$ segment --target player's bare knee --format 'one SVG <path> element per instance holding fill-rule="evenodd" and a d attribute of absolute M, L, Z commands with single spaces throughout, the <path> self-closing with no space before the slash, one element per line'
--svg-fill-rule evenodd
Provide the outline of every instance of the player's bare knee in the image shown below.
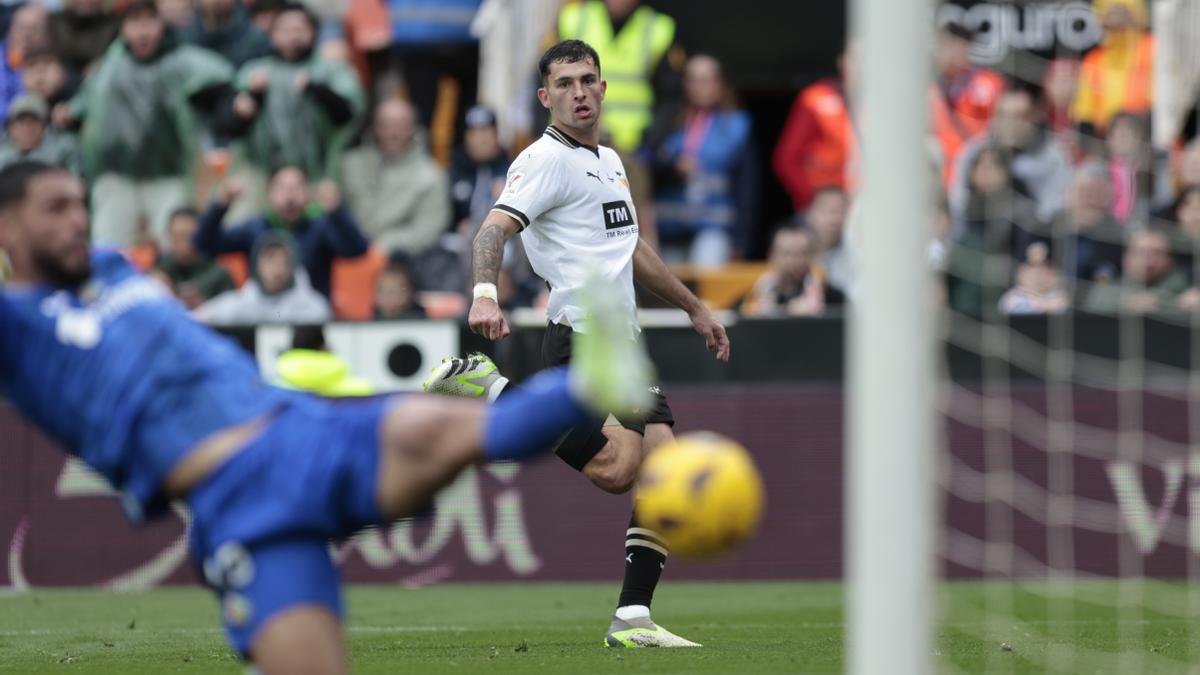
<path fill-rule="evenodd" d="M 482 436 L 483 407 L 478 401 L 438 397 L 414 396 L 404 400 L 388 415 L 384 427 L 382 440 L 385 448 L 406 463 L 419 463 L 436 471 L 469 463 L 477 457 Z"/>
<path fill-rule="evenodd" d="M 284 612 L 270 620 L 255 638 L 251 651 L 251 657 L 258 671 L 265 675 L 304 673 L 338 674 L 348 672 L 346 658 L 338 619 L 326 607 L 302 606 Z"/>
<path fill-rule="evenodd" d="M 640 457 L 636 449 L 625 448 L 621 444 L 610 441 L 584 468 L 585 475 L 600 489 L 613 494 L 622 494 L 628 492 L 633 486 L 636 480 L 640 463 Z"/>

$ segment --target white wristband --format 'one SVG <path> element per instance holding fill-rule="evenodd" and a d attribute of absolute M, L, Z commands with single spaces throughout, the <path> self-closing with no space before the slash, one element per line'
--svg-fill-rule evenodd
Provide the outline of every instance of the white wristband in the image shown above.
<path fill-rule="evenodd" d="M 498 301 L 498 293 L 496 285 L 492 283 L 487 283 L 485 282 L 476 284 L 473 289 L 473 298 L 475 299 L 486 298 L 494 301 Z"/>

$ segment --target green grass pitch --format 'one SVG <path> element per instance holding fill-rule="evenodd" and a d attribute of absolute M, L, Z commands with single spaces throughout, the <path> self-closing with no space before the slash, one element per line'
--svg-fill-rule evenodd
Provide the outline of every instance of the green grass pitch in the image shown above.
<path fill-rule="evenodd" d="M 656 618 L 675 632 L 707 644 L 702 650 L 615 651 L 601 647 L 602 634 L 615 599 L 616 584 L 520 584 L 446 585 L 410 590 L 386 586 L 354 586 L 349 589 L 347 631 L 355 673 L 781 673 L 842 672 L 844 630 L 841 585 L 829 583 L 748 583 L 665 583 L 656 598 Z M 1122 596 L 1145 599 L 1145 606 L 1115 610 L 1118 589 L 1113 584 L 1094 584 L 1075 592 L 1072 599 L 1049 602 L 1044 595 L 979 584 L 943 584 L 937 652 L 945 672 L 1045 673 L 1048 653 L 1057 653 L 1061 672 L 1188 672 L 1189 660 L 1200 656 L 1200 622 L 1179 618 L 1189 588 L 1182 584 L 1145 584 Z M 243 672 L 217 629 L 215 600 L 199 588 L 166 588 L 143 593 L 116 593 L 87 590 L 43 590 L 0 597 L 0 672 L 70 671 L 110 673 Z"/>

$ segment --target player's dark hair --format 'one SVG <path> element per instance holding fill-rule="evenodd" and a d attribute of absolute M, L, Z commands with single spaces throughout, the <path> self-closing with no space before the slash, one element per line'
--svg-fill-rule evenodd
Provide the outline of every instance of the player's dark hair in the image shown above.
<path fill-rule="evenodd" d="M 539 60 L 539 73 L 542 84 L 546 84 L 551 64 L 556 63 L 574 63 L 591 60 L 599 71 L 601 67 L 600 59 L 596 51 L 590 45 L 580 40 L 572 39 L 559 42 L 548 49 Z"/>
<path fill-rule="evenodd" d="M 5 209 L 17 204 L 24 200 L 27 194 L 29 182 L 34 178 L 46 173 L 65 172 L 63 168 L 43 161 L 26 159 L 18 161 L 0 169 L 0 209 Z"/>

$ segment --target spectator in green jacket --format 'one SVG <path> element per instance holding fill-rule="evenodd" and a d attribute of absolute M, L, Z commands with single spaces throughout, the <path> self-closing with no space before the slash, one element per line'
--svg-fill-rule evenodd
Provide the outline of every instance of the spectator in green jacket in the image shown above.
<path fill-rule="evenodd" d="M 1178 300 L 1188 287 L 1187 279 L 1183 272 L 1175 268 L 1171 250 L 1171 241 L 1166 232 L 1146 229 L 1134 231 L 1130 236 L 1122 260 L 1122 275 L 1119 280 L 1095 285 L 1087 296 L 1084 308 L 1091 312 L 1140 314 L 1179 310 Z"/>
<path fill-rule="evenodd" d="M 267 177 L 284 166 L 297 166 L 314 182 L 338 176 L 343 148 L 352 136 L 365 104 L 363 91 L 353 70 L 343 63 L 323 59 L 314 50 L 319 24 L 314 15 L 301 4 L 286 4 L 275 16 L 270 31 L 271 55 L 246 62 L 238 72 L 236 82 L 240 92 L 234 102 L 234 109 L 244 130 L 236 173 L 248 192 L 234 215 L 244 215 L 244 210 L 257 210 L 265 203 Z"/>
<path fill-rule="evenodd" d="M 81 139 L 84 175 L 90 179 L 94 242 L 127 247 L 137 239 L 139 222 L 145 221 L 156 240 L 164 237 L 168 218 L 177 208 L 192 202 L 193 171 L 202 122 L 207 121 L 220 129 L 228 127 L 233 96 L 230 65 L 209 50 L 178 44 L 173 34 L 167 30 L 152 0 L 133 0 L 122 16 L 120 39 L 114 42 L 71 103 L 58 106 L 53 115 L 60 128 L 82 123 Z"/>
<path fill-rule="evenodd" d="M 194 244 L 194 239 L 198 226 L 198 215 L 194 208 L 185 207 L 173 212 L 169 222 L 167 236 L 167 247 L 156 263 L 156 268 L 164 274 L 173 292 L 189 309 L 193 309 L 213 297 L 235 288 L 234 282 L 228 271 L 207 255 L 198 250 Z"/>

